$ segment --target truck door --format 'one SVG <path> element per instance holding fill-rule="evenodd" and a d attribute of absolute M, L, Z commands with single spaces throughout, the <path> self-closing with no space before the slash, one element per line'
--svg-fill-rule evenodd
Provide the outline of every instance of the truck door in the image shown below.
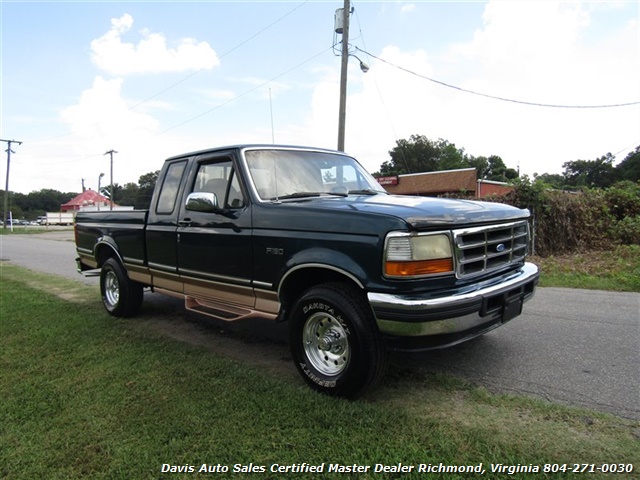
<path fill-rule="evenodd" d="M 254 307 L 255 299 L 252 287 L 251 209 L 231 153 L 217 153 L 196 158 L 185 192 L 178 219 L 178 240 L 177 244 L 179 273 L 184 284 L 185 295 L 250 307 Z"/>
<path fill-rule="evenodd" d="M 167 289 L 173 291 L 182 292 L 182 286 L 178 275 L 176 242 L 177 216 L 179 209 L 179 198 L 188 161 L 187 159 L 181 159 L 167 164 L 163 171 L 163 176 L 158 179 L 157 185 L 158 191 L 157 198 L 150 207 L 145 237 L 149 270 L 152 276 L 152 282 L 155 287 Z"/>

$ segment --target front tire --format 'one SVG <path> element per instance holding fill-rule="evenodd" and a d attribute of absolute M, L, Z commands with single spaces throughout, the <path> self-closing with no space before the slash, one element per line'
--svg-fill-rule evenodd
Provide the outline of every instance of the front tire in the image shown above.
<path fill-rule="evenodd" d="M 143 298 L 143 285 L 130 279 L 127 274 L 125 269 L 118 260 L 112 257 L 106 260 L 102 267 L 100 278 L 100 285 L 103 304 L 108 313 L 117 317 L 131 317 L 138 313 L 142 304 Z"/>
<path fill-rule="evenodd" d="M 293 306 L 290 316 L 290 340 L 292 355 L 297 368 L 304 380 L 314 389 L 327 394 L 349 398 L 358 397 L 378 382 L 385 371 L 387 355 L 371 310 L 361 291 L 353 285 L 338 283 L 320 285 L 307 290 Z"/>

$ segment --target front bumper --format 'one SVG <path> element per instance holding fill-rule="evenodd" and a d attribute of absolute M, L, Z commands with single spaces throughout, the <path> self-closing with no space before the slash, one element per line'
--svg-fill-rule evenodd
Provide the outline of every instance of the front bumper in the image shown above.
<path fill-rule="evenodd" d="M 509 321 L 521 313 L 523 303 L 532 298 L 539 279 L 538 267 L 530 263 L 526 263 L 520 269 L 490 280 L 472 285 L 451 295 L 423 299 L 420 295 L 400 295 L 380 293 L 369 293 L 368 298 L 376 318 L 378 327 L 390 350 L 417 351 L 448 347 L 466 341 L 483 334 Z"/>

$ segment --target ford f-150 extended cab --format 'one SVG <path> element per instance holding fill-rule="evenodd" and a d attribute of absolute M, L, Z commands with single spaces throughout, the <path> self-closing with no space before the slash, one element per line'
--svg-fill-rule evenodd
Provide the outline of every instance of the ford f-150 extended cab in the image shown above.
<path fill-rule="evenodd" d="M 524 262 L 528 249 L 528 211 L 496 203 L 388 195 L 354 158 L 339 152 L 310 148 L 267 145 L 246 145 L 212 149 L 176 156 L 165 160 L 148 210 L 79 212 L 75 224 L 79 271 L 99 271 L 102 300 L 110 315 L 132 317 L 141 307 L 144 288 L 183 299 L 187 309 L 230 322 L 257 316 L 289 323 L 290 345 L 295 365 L 307 383 L 319 391 L 349 397 L 359 396 L 382 376 L 389 350 L 425 350 L 453 345 L 486 333 L 520 315 L 524 302 L 532 297 L 539 277 L 537 266 Z"/>

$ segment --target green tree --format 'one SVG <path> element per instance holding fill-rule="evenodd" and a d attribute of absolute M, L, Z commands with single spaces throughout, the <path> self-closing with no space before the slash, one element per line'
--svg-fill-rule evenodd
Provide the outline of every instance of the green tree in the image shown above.
<path fill-rule="evenodd" d="M 59 211 L 62 204 L 66 203 L 77 195 L 76 193 L 64 193 L 51 189 L 43 189 L 41 190 L 32 192 L 27 195 L 28 206 L 28 210 L 39 212 L 37 216 L 43 214 L 46 212 L 55 212 Z"/>
<path fill-rule="evenodd" d="M 551 174 L 547 173 L 539 174 L 535 173 L 534 175 L 535 183 L 538 183 L 554 189 L 563 189 L 565 184 L 565 177 L 561 174 Z"/>
<path fill-rule="evenodd" d="M 468 168 L 475 168 L 478 173 L 478 178 L 506 182 L 516 180 L 519 176 L 517 171 L 506 166 L 498 155 L 474 157 L 466 154 L 464 150 L 441 138 L 435 141 L 429 139 L 423 135 L 413 135 L 408 139 L 396 140 L 396 146 L 389 152 L 391 159 L 382 164 L 380 170 L 374 175 L 385 176 Z"/>
<path fill-rule="evenodd" d="M 615 157 L 610 153 L 607 154 L 595 160 L 576 160 L 563 163 L 565 181 L 567 185 L 578 187 L 604 188 L 613 184 L 616 179 L 616 173 L 613 164 Z"/>
<path fill-rule="evenodd" d="M 38 191 L 34 191 L 27 194 L 9 192 L 10 203 L 9 208 L 12 211 L 15 218 L 24 218 L 33 220 L 47 212 L 59 212 L 62 204 L 66 203 L 78 194 L 70 191 L 65 193 L 51 189 L 43 189 Z M 0 196 L 4 197 L 4 191 L 0 191 Z"/>
<path fill-rule="evenodd" d="M 423 135 L 413 135 L 408 139 L 396 140 L 396 146 L 389 152 L 391 159 L 383 163 L 378 174 L 383 176 L 436 171 L 462 168 L 466 167 L 464 149 L 458 149 L 455 145 L 441 138 L 434 142 Z"/>
<path fill-rule="evenodd" d="M 634 151 L 630 152 L 620 164 L 615 168 L 619 179 L 634 182 L 640 181 L 640 144 Z"/>
<path fill-rule="evenodd" d="M 517 170 L 510 168 L 508 168 L 500 156 L 493 155 L 487 158 L 488 164 L 487 169 L 484 173 L 483 178 L 489 180 L 505 182 L 515 180 L 519 176 Z"/>
<path fill-rule="evenodd" d="M 434 171 L 436 168 L 436 159 L 438 153 L 433 142 L 424 136 L 420 135 L 412 135 L 408 140 L 404 139 L 397 140 L 396 145 L 389 153 L 391 159 L 383 163 L 379 173 L 386 176 L 429 171 Z"/>
<path fill-rule="evenodd" d="M 123 187 L 115 182 L 113 185 L 113 199 L 112 196 L 111 185 L 108 185 L 101 188 L 100 194 L 107 198 L 115 204 L 117 204 L 122 197 Z"/>
<path fill-rule="evenodd" d="M 453 144 L 448 142 L 447 140 L 440 139 L 436 142 L 436 146 L 439 150 L 439 154 L 437 160 L 437 170 L 449 170 L 467 168 L 468 164 L 466 160 L 466 156 L 463 149 L 459 149 Z"/>
<path fill-rule="evenodd" d="M 118 204 L 124 206 L 135 206 L 135 204 L 139 188 L 137 184 L 132 182 L 127 182 L 124 186 L 122 190 L 121 195 L 119 199 Z"/>
<path fill-rule="evenodd" d="M 138 190 L 136 195 L 135 208 L 138 209 L 147 209 L 150 205 L 152 196 L 160 171 L 158 170 L 154 172 L 150 172 L 139 177 L 138 186 Z"/>
<path fill-rule="evenodd" d="M 478 178 L 483 179 L 489 179 L 485 176 L 489 170 L 489 162 L 487 157 L 483 156 L 476 157 L 470 156 L 466 158 L 466 166 L 477 169 Z"/>

